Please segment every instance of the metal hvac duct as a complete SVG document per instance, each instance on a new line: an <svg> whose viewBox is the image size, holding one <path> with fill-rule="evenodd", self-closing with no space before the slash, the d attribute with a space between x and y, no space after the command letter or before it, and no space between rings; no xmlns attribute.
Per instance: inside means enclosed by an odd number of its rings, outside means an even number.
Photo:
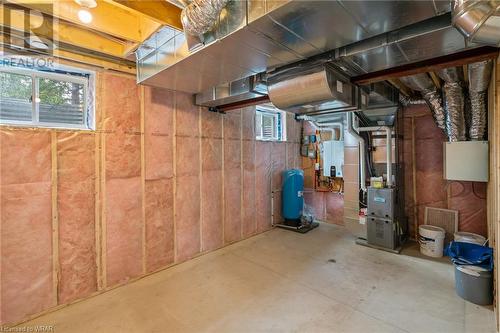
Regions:
<svg viewBox="0 0 500 333"><path fill-rule="evenodd" d="M277 108L298 113L308 113L322 110L343 111L350 109L352 110L357 107L357 90L355 86L349 83L349 79L344 75L336 70L330 64L323 64L313 65L297 66L269 76L267 81L268 87L268 94L271 101Z"/></svg>
<svg viewBox="0 0 500 333"><path fill-rule="evenodd" d="M220 85L213 87L195 95L195 104L198 105L208 107L216 107L239 102L247 101L259 97L267 95L267 88L262 80L262 75L255 75L253 76L230 82L230 83Z"/></svg>
<svg viewBox="0 0 500 333"><path fill-rule="evenodd" d="M230 0L194 0L184 7L181 13L181 21L183 25L184 31L194 36L201 35L209 31L213 28L219 17L223 8L224 8Z"/></svg>
<svg viewBox="0 0 500 333"><path fill-rule="evenodd" d="M452 20L453 24L462 34L466 36L469 42L489 44L493 45L500 46L500 0L455 0L453 3Z"/></svg>
<svg viewBox="0 0 500 333"><path fill-rule="evenodd" d="M446 125L449 142L460 141L466 141L466 133L464 111L463 77L463 71L461 67L451 67L439 71L438 74L445 82L443 89L446 114Z"/></svg>
<svg viewBox="0 0 500 333"><path fill-rule="evenodd" d="M471 140L483 140L485 134L487 119L487 107L488 99L487 92L493 67L493 62L490 60L473 63L468 65L469 94L471 110L471 115L469 133Z"/></svg>
<svg viewBox="0 0 500 333"><path fill-rule="evenodd" d="M431 110L433 116L436 123L438 127L442 129L445 134L447 134L446 117L446 110L443 108L441 96L433 82L430 78L426 73L422 73L411 76L400 78L402 82L413 90L421 92L422 96Z"/></svg>

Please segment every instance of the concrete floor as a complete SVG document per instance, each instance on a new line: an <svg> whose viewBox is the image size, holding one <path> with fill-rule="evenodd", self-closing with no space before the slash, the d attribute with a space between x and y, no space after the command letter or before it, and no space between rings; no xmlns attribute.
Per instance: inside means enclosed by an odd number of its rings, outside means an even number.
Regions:
<svg viewBox="0 0 500 333"><path fill-rule="evenodd" d="M433 261L413 256L415 251L411 249L400 256L356 245L344 228L323 224L320 227L304 235L280 229L276 229L150 276L128 285L40 317L20 326L55 325L55 332L246 332L271 331L356 332L494 332L494 314L490 308L480 307L464 301L455 294L452 265L442 261Z"/></svg>

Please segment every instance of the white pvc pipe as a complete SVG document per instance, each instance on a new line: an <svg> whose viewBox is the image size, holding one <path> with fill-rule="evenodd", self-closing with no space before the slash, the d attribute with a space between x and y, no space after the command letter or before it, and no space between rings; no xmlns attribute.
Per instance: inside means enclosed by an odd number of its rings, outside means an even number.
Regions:
<svg viewBox="0 0 500 333"><path fill-rule="evenodd" d="M351 112L347 112L347 124L348 128L347 129L348 133L352 135L359 143L359 149L360 177L360 186L363 192L367 191L366 185L365 166L365 141L354 128L354 118Z"/></svg>
<svg viewBox="0 0 500 333"><path fill-rule="evenodd" d="M334 128L338 128L339 130L340 135L339 140L342 141L344 136L343 133L343 123L341 122L330 122L328 123L319 123L318 125L320 126L320 130L324 129L332 132L332 138L333 138Z"/></svg>
<svg viewBox="0 0 500 333"><path fill-rule="evenodd" d="M389 127L386 130L386 148L387 168L387 186L391 188L393 184L392 179L392 131Z"/></svg>
<svg viewBox="0 0 500 333"><path fill-rule="evenodd" d="M372 127L358 127L360 128L353 127L359 132L372 132L385 130L386 134L386 156L387 162L386 166L387 180L387 186L391 188L393 184L392 181L392 128L387 126L376 126Z"/></svg>
<svg viewBox="0 0 500 333"><path fill-rule="evenodd" d="M339 130L340 132L340 136L339 140L343 140L343 126L342 122L317 123L312 117L306 115L302 115L297 117L298 120L302 120L309 121L315 129L315 130L332 132L331 133L333 139L334 129L335 127L340 129Z"/></svg>

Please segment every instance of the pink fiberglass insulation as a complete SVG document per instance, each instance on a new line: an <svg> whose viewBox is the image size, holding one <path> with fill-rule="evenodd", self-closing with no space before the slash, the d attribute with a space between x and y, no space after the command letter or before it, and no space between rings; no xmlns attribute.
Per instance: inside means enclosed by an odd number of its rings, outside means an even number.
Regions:
<svg viewBox="0 0 500 333"><path fill-rule="evenodd" d="M286 154L287 158L286 163L286 168L288 169L297 168L297 161L299 157L299 149L301 148L297 148L297 144L292 142L287 142L286 145Z"/></svg>
<svg viewBox="0 0 500 333"><path fill-rule="evenodd" d="M176 134L177 136L186 137L198 137L200 134L198 129L199 125L200 109L193 104L193 96L190 94L177 92L175 95L175 104L176 114L175 112Z"/></svg>
<svg viewBox="0 0 500 333"><path fill-rule="evenodd" d="M176 110L175 114L176 130L176 145L175 149L176 159L176 176L175 207L176 257L176 261L181 262L193 257L201 251L201 237L200 233L201 219L201 208L200 171L201 167L200 154L200 109L193 105L192 96L188 94L176 93Z"/></svg>
<svg viewBox="0 0 500 333"><path fill-rule="evenodd" d="M274 142L272 146L272 178L273 202L273 223L283 223L283 218L281 213L282 209L281 191L282 187L282 174L285 169L286 171L287 163L287 159L286 142Z"/></svg>
<svg viewBox="0 0 500 333"><path fill-rule="evenodd" d="M173 137L170 135L165 135L146 133L144 138L145 178L148 180L160 179L173 177Z"/></svg>
<svg viewBox="0 0 500 333"><path fill-rule="evenodd" d="M199 176L201 166L200 163L200 138L188 137L177 137L176 142L176 177L189 176Z"/></svg>
<svg viewBox="0 0 500 333"><path fill-rule="evenodd" d="M224 212L225 216L224 221L224 240L225 244L234 242L241 239L241 175L241 140L225 139L224 144Z"/></svg>
<svg viewBox="0 0 500 333"><path fill-rule="evenodd" d="M173 134L173 119L175 107L175 93L172 91L164 89L149 87L145 87L144 98L145 96L144 105L144 109L145 132L150 134L169 135Z"/></svg>
<svg viewBox="0 0 500 333"><path fill-rule="evenodd" d="M237 139L237 140L241 139L241 130L242 114L241 110L235 110L231 111L224 115L223 122L224 139Z"/></svg>
<svg viewBox="0 0 500 333"><path fill-rule="evenodd" d="M207 138L217 138L222 139L222 123L223 117L221 114L213 112L205 112L206 110L201 111L201 129L202 137Z"/></svg>
<svg viewBox="0 0 500 333"><path fill-rule="evenodd" d="M200 219L201 215L200 206L200 179L197 174L196 176L177 176L176 181L175 206L175 217L174 217L176 228L176 261L181 262L193 257L200 252Z"/></svg>
<svg viewBox="0 0 500 333"><path fill-rule="evenodd" d="M38 132L15 130L1 130L0 135L0 224L1 236L0 240L1 262L0 288L1 292L1 323L7 323L19 321L29 315L43 311L55 305L55 291L53 287L52 226L51 179L51 140L50 133L46 131Z"/></svg>
<svg viewBox="0 0 500 333"><path fill-rule="evenodd" d="M131 177L133 178L113 179L108 179L106 182L105 203L106 201L106 264L107 286L112 286L126 282L130 279L142 275L142 199L141 182L140 177Z"/></svg>
<svg viewBox="0 0 500 333"><path fill-rule="evenodd" d="M202 250L205 251L213 250L223 245L223 201L222 162L223 143L222 139L216 138L203 138L202 141L202 202ZM204 118L203 123L211 121Z"/></svg>
<svg viewBox="0 0 500 333"><path fill-rule="evenodd" d="M59 291L59 303L65 303L88 296L97 290L97 276L95 232L95 134L81 133L76 134L64 132L57 134L57 162L58 182L57 201L59 232L59 260L60 268Z"/></svg>
<svg viewBox="0 0 500 333"><path fill-rule="evenodd" d="M51 182L25 184L5 185L1 187L1 227L2 231L1 244L1 285L2 321L7 323L19 321L28 315L40 312L56 305L53 288L52 261L52 229L51 206Z"/></svg>
<svg viewBox="0 0 500 333"><path fill-rule="evenodd" d="M40 132L36 132L28 130L2 130L0 132L0 167L0 185L19 184L24 184L40 182L51 182L51 142L50 133L46 131Z"/></svg>
<svg viewBox="0 0 500 333"><path fill-rule="evenodd" d="M222 170L203 170L202 175L202 232L202 251L208 251L216 249L223 245L223 205Z"/></svg>
<svg viewBox="0 0 500 333"><path fill-rule="evenodd" d="M417 197L420 204L423 204L442 201L446 200L446 181L443 177L443 146L444 138L441 130L436 126L432 117L420 117L415 119L416 127L415 131L416 167L417 175L416 179L417 183Z"/></svg>
<svg viewBox="0 0 500 333"><path fill-rule="evenodd" d="M443 144L445 138L441 130L437 127L427 106L412 106L405 109L404 132L405 192L405 211L409 219L410 235L415 236L415 217L419 225L425 222L425 207L432 207L459 210L459 231L466 231L486 235L487 231L486 210L486 184L460 181L446 181L443 177ZM414 213L414 185L416 189L416 217ZM412 142L412 126L411 117L413 117L415 142ZM415 148L415 157L413 159L412 144ZM414 175L417 181L413 184ZM416 175L412 174L415 167Z"/></svg>
<svg viewBox="0 0 500 333"><path fill-rule="evenodd" d="M326 209L326 222L339 225L344 225L343 217L344 201L343 195L337 193L328 192L325 193Z"/></svg>
<svg viewBox="0 0 500 333"><path fill-rule="evenodd" d="M104 115L103 122L103 128L107 131L114 131L135 134L140 133L140 89L133 78L118 76L110 74L100 74L101 83L101 87L96 86L101 96L100 112Z"/></svg>
<svg viewBox="0 0 500 333"><path fill-rule="evenodd" d="M459 230L462 231L475 233L487 237L488 228L487 227L487 205L486 201L487 185L486 183L459 181L461 182L451 182L450 185L451 194L449 202L449 209L459 210Z"/></svg>
<svg viewBox="0 0 500 333"><path fill-rule="evenodd" d="M256 209L257 231L260 232L267 230L271 228L271 188L272 166L271 154L272 148L272 142L256 141L256 170L255 174L256 180Z"/></svg>
<svg viewBox="0 0 500 333"><path fill-rule="evenodd" d="M277 178L281 170L299 161L287 156L293 149L298 155L300 126L290 122L287 127L290 144L276 144L277 155L272 158L273 142L255 141L255 107L249 107L222 115L203 110L193 104L192 95L136 85L135 78L98 72L96 82L96 132L45 129L0 131L1 251L1 323L17 322L55 306L69 303L97 292L97 281L106 281L105 288L115 286L177 262L182 262L204 251L209 251L224 246L224 235L229 243L271 228L271 185L273 173L275 187L281 182ZM52 188L51 136L57 138L57 187ZM57 208L59 235L52 233L52 205ZM141 96L144 96L144 137L141 132ZM59 281L53 279L53 263L59 263ZM59 258L53 258L53 248L59 249ZM144 170L140 159L144 153ZM96 150L96 144L102 145L102 150ZM59 244L52 244L53 239L59 240ZM280 214L277 205L274 214ZM97 271L98 261L103 265Z"/></svg>
<svg viewBox="0 0 500 333"><path fill-rule="evenodd" d="M147 180L145 183L145 217L146 239L146 268L147 272L152 272L173 263L174 259L174 231L173 208L173 179L159 179L157 180Z"/></svg>
<svg viewBox="0 0 500 333"><path fill-rule="evenodd" d="M104 133L106 154L105 158L106 178L124 178L140 176L141 172L141 135L117 133Z"/></svg>
<svg viewBox="0 0 500 333"><path fill-rule="evenodd" d="M242 115L242 139L245 140L249 140L254 141L255 139L255 107L249 107L241 109Z"/></svg>
<svg viewBox="0 0 500 333"><path fill-rule="evenodd" d="M148 180L167 178L173 177L173 125L175 98L174 92L168 90L156 88L145 87L144 96L144 117L145 145L144 149L145 167L145 178Z"/></svg>
<svg viewBox="0 0 500 333"><path fill-rule="evenodd" d="M202 142L202 167L203 171L221 171L223 164L223 140L221 139L204 138L201 142Z"/></svg>
<svg viewBox="0 0 500 333"><path fill-rule="evenodd" d="M243 237L248 237L256 232L256 211L255 206L256 200L255 181L256 183L255 170L255 150L256 142L252 139L247 141L243 141L243 150L242 154L243 158L242 162L243 164L243 198L242 207L243 211L242 228Z"/></svg>
<svg viewBox="0 0 500 333"><path fill-rule="evenodd" d="M252 235L256 233L256 212L255 208L256 198L255 184L256 180L255 173L256 165L255 161L256 155L255 149L256 145L255 136L255 107L242 108L242 153L243 175L243 180L242 189L243 193L242 202L242 234L244 238Z"/></svg>
<svg viewBox="0 0 500 333"><path fill-rule="evenodd" d="M284 222L284 219L282 215L282 199L281 192L276 192L274 193L273 204L273 224L282 223Z"/></svg>
<svg viewBox="0 0 500 333"><path fill-rule="evenodd" d="M274 190L281 191L282 185L282 173L286 168L286 143L280 142L274 142L272 146L272 189ZM279 193L276 194L279 195Z"/></svg>

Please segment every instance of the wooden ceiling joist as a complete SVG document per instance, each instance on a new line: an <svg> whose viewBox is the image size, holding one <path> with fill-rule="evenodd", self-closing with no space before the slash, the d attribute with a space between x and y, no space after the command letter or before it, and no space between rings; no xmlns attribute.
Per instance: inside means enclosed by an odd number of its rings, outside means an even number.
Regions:
<svg viewBox="0 0 500 333"><path fill-rule="evenodd" d="M88 24L83 24L78 17L78 12L81 8L76 2L72 0L52 1L52 6L47 6L47 1L35 0L6 0L10 3L34 10L78 25L82 25L83 28L90 29L107 34L114 37L137 43L141 43L159 28L161 24L154 20L143 15L138 15L129 8L122 6L118 6L106 1L98 0L96 7L89 10L93 17L92 22Z"/></svg>
<svg viewBox="0 0 500 333"><path fill-rule="evenodd" d="M429 74L433 82L436 86L436 87L440 89L441 87L441 81L437 74L434 72L429 72Z"/></svg>
<svg viewBox="0 0 500 333"><path fill-rule="evenodd" d="M127 8L156 21L162 25L166 25L178 30L183 30L182 24L180 19L181 9L166 1L136 0L105 0L105 1Z"/></svg>
<svg viewBox="0 0 500 333"><path fill-rule="evenodd" d="M106 69L129 74L135 74L136 72L135 66L126 61L121 62L117 61L112 61L102 57L93 56L91 55L78 53L61 49L56 49L51 51L51 54L40 52L34 53L37 55L51 57L58 59L89 65L95 67ZM0 35L0 44L4 46L7 54L18 55L34 55L33 50L23 50L24 40L15 36L10 36Z"/></svg>
<svg viewBox="0 0 500 333"><path fill-rule="evenodd" d="M351 79L351 82L355 84L364 85L376 82L427 72L433 72L444 68L461 66L465 64L492 59L498 57L499 49L491 46L483 46L473 49L471 49L452 54L431 59L410 64L395 67L388 69L361 75Z"/></svg>
<svg viewBox="0 0 500 333"><path fill-rule="evenodd" d="M125 53L130 49L130 45L126 42L114 40L90 30L86 30L77 26L60 21L53 22L50 18L34 14L29 15L30 30L36 34L37 36L63 43L73 45L117 57L124 57ZM10 10L8 14L10 18L5 22L6 16L4 12L6 8L0 7L0 25L20 32L24 32L25 26L24 27L26 17L23 12L16 10Z"/></svg>
<svg viewBox="0 0 500 333"><path fill-rule="evenodd" d="M405 85L398 79L389 79L388 81L394 86L404 95L408 97L410 97L414 95L414 94L413 90L412 90Z"/></svg>

